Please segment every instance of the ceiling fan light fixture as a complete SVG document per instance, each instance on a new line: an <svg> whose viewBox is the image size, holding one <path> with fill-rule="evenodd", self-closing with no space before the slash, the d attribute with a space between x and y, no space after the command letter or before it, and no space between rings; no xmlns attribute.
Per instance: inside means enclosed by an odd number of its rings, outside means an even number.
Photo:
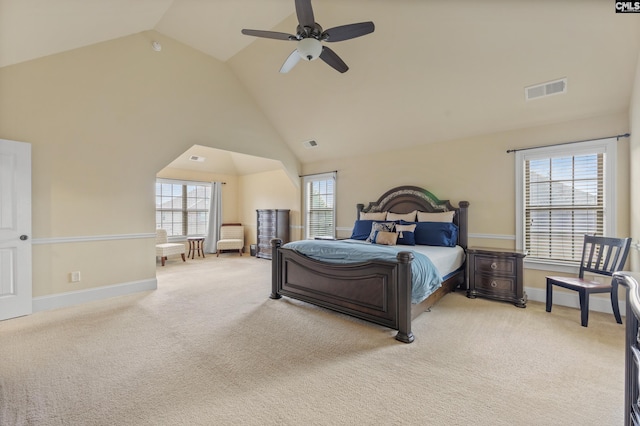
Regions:
<svg viewBox="0 0 640 426"><path fill-rule="evenodd" d="M288 73L301 59L311 61L319 58L340 73L346 72L349 68L343 60L332 50L320 42L334 42L348 40L372 33L375 28L374 22L369 21L337 26L324 31L320 25L316 22L310 0L295 0L295 6L298 23L295 35L281 32L264 30L242 29L241 33L246 35L279 40L292 41L297 41L297 47L288 57L280 69L280 73Z"/></svg>
<svg viewBox="0 0 640 426"><path fill-rule="evenodd" d="M322 46L320 41L314 38L305 38L297 42L297 51L300 56L304 59L308 61L314 60L318 58L322 52Z"/></svg>

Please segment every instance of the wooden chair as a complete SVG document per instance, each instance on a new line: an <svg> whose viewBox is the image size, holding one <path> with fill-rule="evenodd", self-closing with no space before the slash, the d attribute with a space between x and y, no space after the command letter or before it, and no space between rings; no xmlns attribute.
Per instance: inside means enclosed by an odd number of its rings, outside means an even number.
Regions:
<svg viewBox="0 0 640 426"><path fill-rule="evenodd" d="M546 276L546 311L551 313L552 301L552 289L554 285L571 290L577 291L579 295L581 314L581 325L587 328L589 309L589 296L593 293L610 293L613 312L617 323L622 323L618 302L618 285L613 283L613 279L602 282L584 279L584 273L595 274L610 277L616 272L623 268L628 255L631 239L627 238L595 237L586 235L584 239L583 252L578 277Z"/></svg>

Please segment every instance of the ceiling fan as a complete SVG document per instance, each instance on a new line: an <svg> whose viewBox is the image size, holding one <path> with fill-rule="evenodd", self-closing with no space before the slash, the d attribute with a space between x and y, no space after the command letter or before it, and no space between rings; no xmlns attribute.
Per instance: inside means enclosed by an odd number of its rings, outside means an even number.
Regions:
<svg viewBox="0 0 640 426"><path fill-rule="evenodd" d="M242 29L242 34L259 37L292 41L297 41L297 48L288 57L280 69L280 73L287 73L302 59L309 61L319 58L339 72L344 73L349 69L345 62L332 50L320 42L335 42L347 40L362 36L374 32L374 23L370 21L339 26L324 30L315 20L312 7L311 0L295 0L296 15L299 23L295 35L280 32L246 29Z"/></svg>

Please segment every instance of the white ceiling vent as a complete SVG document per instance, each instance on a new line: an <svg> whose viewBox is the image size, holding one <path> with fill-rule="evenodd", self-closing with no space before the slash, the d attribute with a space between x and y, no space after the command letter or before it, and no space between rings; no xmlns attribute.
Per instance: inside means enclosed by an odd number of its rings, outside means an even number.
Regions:
<svg viewBox="0 0 640 426"><path fill-rule="evenodd" d="M204 162L205 158L205 157L195 155L191 155L189 158L190 161L203 162Z"/></svg>
<svg viewBox="0 0 640 426"><path fill-rule="evenodd" d="M525 98L527 101L530 100L553 95L567 93L567 78L563 78L558 80L548 82L531 86L525 88Z"/></svg>
<svg viewBox="0 0 640 426"><path fill-rule="evenodd" d="M318 146L318 143L314 140L311 140L303 142L304 147L310 149L310 148L314 148Z"/></svg>

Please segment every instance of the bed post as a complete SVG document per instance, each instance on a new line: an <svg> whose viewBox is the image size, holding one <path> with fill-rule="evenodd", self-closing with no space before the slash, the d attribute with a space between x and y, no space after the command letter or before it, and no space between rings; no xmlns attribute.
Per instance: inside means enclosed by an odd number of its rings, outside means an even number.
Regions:
<svg viewBox="0 0 640 426"><path fill-rule="evenodd" d="M466 251L468 243L468 208L470 203L467 201L460 201L459 204L459 212L458 225L460 230L459 233L459 245Z"/></svg>
<svg viewBox="0 0 640 426"><path fill-rule="evenodd" d="M278 299L282 297L278 291L278 284L280 277L281 259L281 255L279 249L282 244L282 240L275 238L271 240L272 250L272 290L270 298L274 299Z"/></svg>
<svg viewBox="0 0 640 426"><path fill-rule="evenodd" d="M414 341L414 336L411 330L411 300L412 286L411 263L415 256L410 252L400 252L397 254L398 266L398 274L397 278L398 284L398 332L395 339L405 343L410 343Z"/></svg>

